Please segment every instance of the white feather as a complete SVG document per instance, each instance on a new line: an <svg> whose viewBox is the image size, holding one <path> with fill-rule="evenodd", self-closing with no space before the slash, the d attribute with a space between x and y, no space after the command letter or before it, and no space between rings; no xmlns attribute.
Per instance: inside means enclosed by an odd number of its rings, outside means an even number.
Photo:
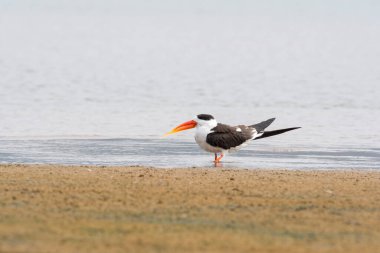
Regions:
<svg viewBox="0 0 380 253"><path fill-rule="evenodd" d="M208 152L215 153L220 153L224 151L224 149L223 149L209 145L206 141L207 137L208 134L212 132L212 130L210 130L216 126L217 126L217 122L213 119L211 120L201 120L197 118L195 120L197 123L197 125L195 133L195 140L200 147L204 150Z"/></svg>

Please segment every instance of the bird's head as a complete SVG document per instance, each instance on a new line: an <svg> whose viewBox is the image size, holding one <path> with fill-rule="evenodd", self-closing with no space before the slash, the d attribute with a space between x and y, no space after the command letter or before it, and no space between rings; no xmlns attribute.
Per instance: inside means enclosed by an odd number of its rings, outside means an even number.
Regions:
<svg viewBox="0 0 380 253"><path fill-rule="evenodd" d="M217 123L213 116L208 114L198 114L194 119L183 123L174 128L169 132L164 135L165 136L178 132L186 130L197 127L205 127L210 129L214 128L217 124Z"/></svg>

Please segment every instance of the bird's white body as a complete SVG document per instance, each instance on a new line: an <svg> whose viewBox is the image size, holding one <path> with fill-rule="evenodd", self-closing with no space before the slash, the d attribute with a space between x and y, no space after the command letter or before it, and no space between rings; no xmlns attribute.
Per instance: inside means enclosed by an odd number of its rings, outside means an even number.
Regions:
<svg viewBox="0 0 380 253"><path fill-rule="evenodd" d="M207 143L207 136L208 134L213 132L213 128L217 126L217 123L215 119L205 121L205 120L196 119L194 120L198 123L197 124L195 132L195 140L200 147L204 150L211 153L220 153L224 154L228 153L235 152L248 145L248 143L252 140L257 137L256 133L253 134L253 138L248 140L240 145L229 149L225 149L218 147L213 146ZM238 132L242 132L241 128L237 127L236 128L237 133Z"/></svg>
<svg viewBox="0 0 380 253"><path fill-rule="evenodd" d="M215 153L221 153L225 152L225 150L221 148L212 146L210 145L206 142L207 136L208 134L212 132L211 128L213 128L218 125L215 119L206 121L204 120L196 119L194 120L198 123L197 124L195 131L195 140L200 147L204 150L208 152Z"/></svg>
<svg viewBox="0 0 380 253"><path fill-rule="evenodd" d="M207 133L206 129L197 129L195 135L195 140L200 147L204 150L211 153L224 153L227 152L223 149L218 147L216 147L210 145L206 142L207 136L207 135L209 132Z"/></svg>

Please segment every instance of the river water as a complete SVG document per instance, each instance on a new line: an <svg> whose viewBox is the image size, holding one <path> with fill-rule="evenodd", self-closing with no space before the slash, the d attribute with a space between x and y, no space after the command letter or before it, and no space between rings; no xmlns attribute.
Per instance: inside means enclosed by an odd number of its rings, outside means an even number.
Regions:
<svg viewBox="0 0 380 253"><path fill-rule="evenodd" d="M249 147L225 159L225 166L253 168L380 168L380 15L380 5L372 1L348 1L342 7L339 1L320 1L316 4L291 1L286 5L276 1L193 1L152 1L149 5L136 1L40 1L1 1L0 18L0 162L123 165L144 165L161 167L182 166L208 166L213 157L199 150L193 139L193 131L188 131L162 139L161 135L176 125L192 118L199 113L210 113L220 122L230 124L253 124L272 117L277 117L270 129L299 126L303 128L282 135L253 142Z"/></svg>

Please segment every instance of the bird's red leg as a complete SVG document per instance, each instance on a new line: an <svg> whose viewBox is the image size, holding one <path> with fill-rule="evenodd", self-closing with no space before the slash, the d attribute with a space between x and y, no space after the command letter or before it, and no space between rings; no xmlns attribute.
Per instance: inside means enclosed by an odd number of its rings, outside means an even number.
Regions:
<svg viewBox="0 0 380 253"><path fill-rule="evenodd" d="M223 157L223 155L224 157L223 152L220 157L217 157L217 154L215 154L215 159L214 163L219 163L220 161Z"/></svg>
<svg viewBox="0 0 380 253"><path fill-rule="evenodd" d="M222 152L221 156L216 160L219 162L220 162L220 161L224 156Z"/></svg>

